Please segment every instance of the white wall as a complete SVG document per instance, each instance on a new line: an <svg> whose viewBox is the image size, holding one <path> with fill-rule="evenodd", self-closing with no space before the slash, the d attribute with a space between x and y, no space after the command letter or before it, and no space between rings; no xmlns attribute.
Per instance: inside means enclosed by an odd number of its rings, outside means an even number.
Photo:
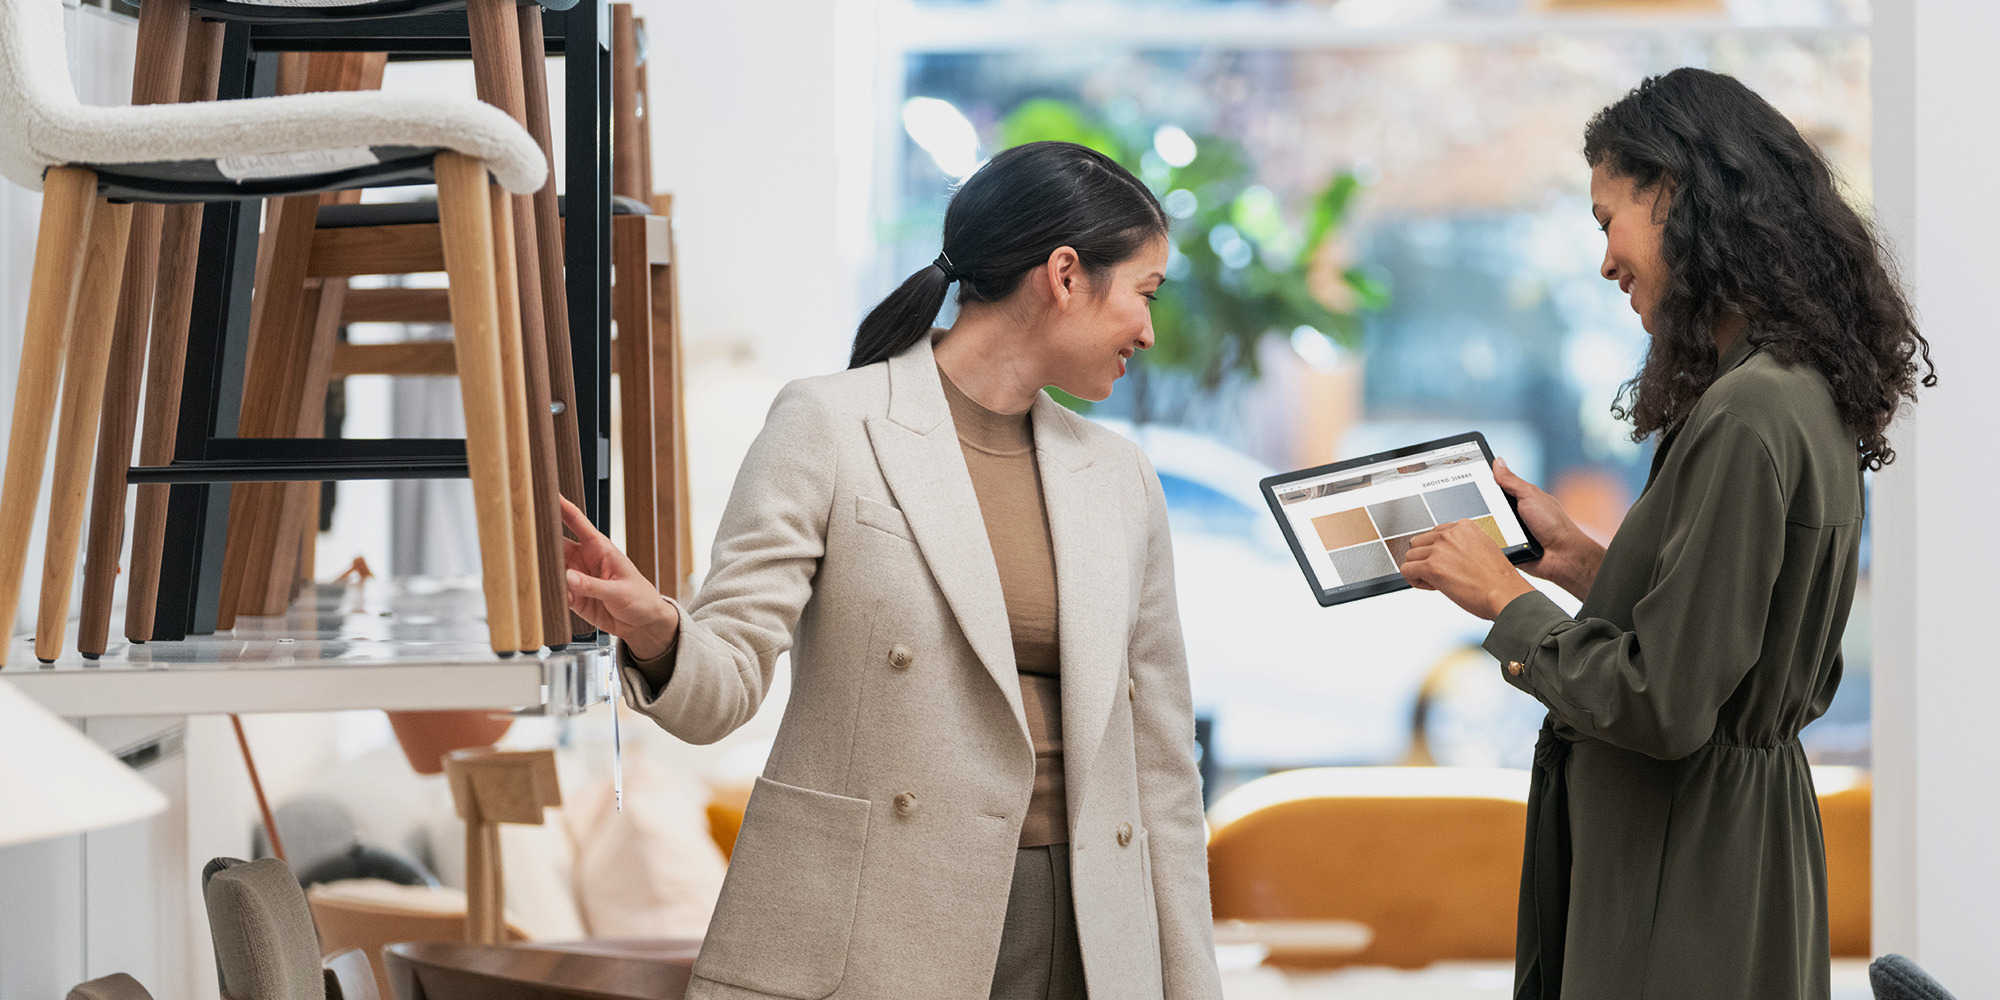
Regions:
<svg viewBox="0 0 2000 1000"><path fill-rule="evenodd" d="M853 77L841 75L851 51L836 55L835 36L850 37L856 3L846 0L737 0L727 3L690 3L638 0L636 10L647 22L656 190L674 193L684 330L691 346L722 338L752 348L758 368L784 380L844 368L853 322L852 246L843 255L836 216L843 170L866 169L866 164L841 163L836 128L868 127L836 112Z"/></svg>
<svg viewBox="0 0 2000 1000"><path fill-rule="evenodd" d="M1987 498L2000 491L2000 468L1984 458L1990 451L2000 347L1991 295L2000 255L1987 208L2000 142L1993 129L1991 64L2000 36L2000 7L1989 0L1876 0L1874 7L1874 198L1882 231L1900 251L1923 331L1932 343L1941 379L1892 437L1901 459L1876 478L1874 521L1875 624L1874 679L1874 951L1910 955L1958 996L2000 996L2000 855L1993 850L2000 824L2000 786L1993 767L2000 754L1992 712L2000 703L1993 607L2000 604L2000 577L1992 570L2000 533Z"/></svg>

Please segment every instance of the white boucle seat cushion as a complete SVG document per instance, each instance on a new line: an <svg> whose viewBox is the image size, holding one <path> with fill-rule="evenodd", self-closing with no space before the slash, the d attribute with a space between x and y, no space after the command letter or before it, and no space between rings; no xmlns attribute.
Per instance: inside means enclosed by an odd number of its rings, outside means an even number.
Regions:
<svg viewBox="0 0 2000 1000"><path fill-rule="evenodd" d="M517 194L537 191L546 179L546 157L525 129L501 110L477 100L371 91L316 93L240 100L127 107L88 106L76 101L66 63L61 0L0 0L0 136L0 175L36 190L47 167L71 164L122 164L203 161L385 146L428 147L451 150L483 161L500 184Z"/></svg>

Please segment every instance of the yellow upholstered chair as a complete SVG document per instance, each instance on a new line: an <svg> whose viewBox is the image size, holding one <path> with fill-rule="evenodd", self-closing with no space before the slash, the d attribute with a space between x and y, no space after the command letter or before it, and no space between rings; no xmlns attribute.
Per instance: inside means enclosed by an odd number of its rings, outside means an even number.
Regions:
<svg viewBox="0 0 2000 1000"><path fill-rule="evenodd" d="M1868 770L1850 767L1814 767L1813 773L1823 828L1826 853L1831 952L1836 957L1871 958L1871 875L1871 784Z"/></svg>
<svg viewBox="0 0 2000 1000"><path fill-rule="evenodd" d="M1362 950L1271 947L1269 961L1275 965L1324 968L1352 963L1417 968L1444 959L1501 960L1513 958L1518 886L1525 828L1529 773L1514 769L1395 767L1302 769L1255 780L1226 795L1210 811L1209 859L1214 916L1219 921L1353 921L1371 928L1373 941Z"/></svg>

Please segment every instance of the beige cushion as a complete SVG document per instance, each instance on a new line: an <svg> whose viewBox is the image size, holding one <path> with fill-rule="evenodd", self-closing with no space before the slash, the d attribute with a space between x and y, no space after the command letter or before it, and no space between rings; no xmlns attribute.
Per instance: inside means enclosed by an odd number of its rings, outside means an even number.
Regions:
<svg viewBox="0 0 2000 1000"><path fill-rule="evenodd" d="M623 812L614 811L609 776L570 786L576 791L567 807L589 832L580 838L573 876L584 920L592 937L702 938L721 890L726 864L709 831L705 808L709 795L705 784L644 751L629 753L625 760Z"/></svg>

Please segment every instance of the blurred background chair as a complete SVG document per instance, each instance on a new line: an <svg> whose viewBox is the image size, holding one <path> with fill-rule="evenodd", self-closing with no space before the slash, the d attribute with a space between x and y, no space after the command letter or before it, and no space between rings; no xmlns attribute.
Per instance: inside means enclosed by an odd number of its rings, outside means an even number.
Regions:
<svg viewBox="0 0 2000 1000"><path fill-rule="evenodd" d="M1813 767L1812 775L1818 798L1826 854L1827 894L1831 951L1836 958L1866 958L1871 956L1872 911L1871 818L1872 785L1867 770L1854 767Z"/></svg>
<svg viewBox="0 0 2000 1000"><path fill-rule="evenodd" d="M1870 983L1876 1000L1955 1000L1954 996L1915 963L1901 955L1890 953L1870 964L1869 971Z"/></svg>
<svg viewBox="0 0 2000 1000"><path fill-rule="evenodd" d="M1526 816L1528 772L1509 769L1409 768L1318 768L1283 772L1248 783L1224 796L1210 811L1209 864L1214 915L1217 921L1350 921L1371 929L1373 941L1359 951L1344 946L1319 949L1302 940L1270 942L1269 963L1305 969L1364 964L1413 968L1448 959L1502 960L1513 957L1517 894Z"/></svg>
<svg viewBox="0 0 2000 1000"><path fill-rule="evenodd" d="M542 825L546 809L562 805L552 750L506 751L478 749L456 751L445 758L444 767L458 811L466 829L466 941L497 944L504 941L504 887L499 828L501 824Z"/></svg>

